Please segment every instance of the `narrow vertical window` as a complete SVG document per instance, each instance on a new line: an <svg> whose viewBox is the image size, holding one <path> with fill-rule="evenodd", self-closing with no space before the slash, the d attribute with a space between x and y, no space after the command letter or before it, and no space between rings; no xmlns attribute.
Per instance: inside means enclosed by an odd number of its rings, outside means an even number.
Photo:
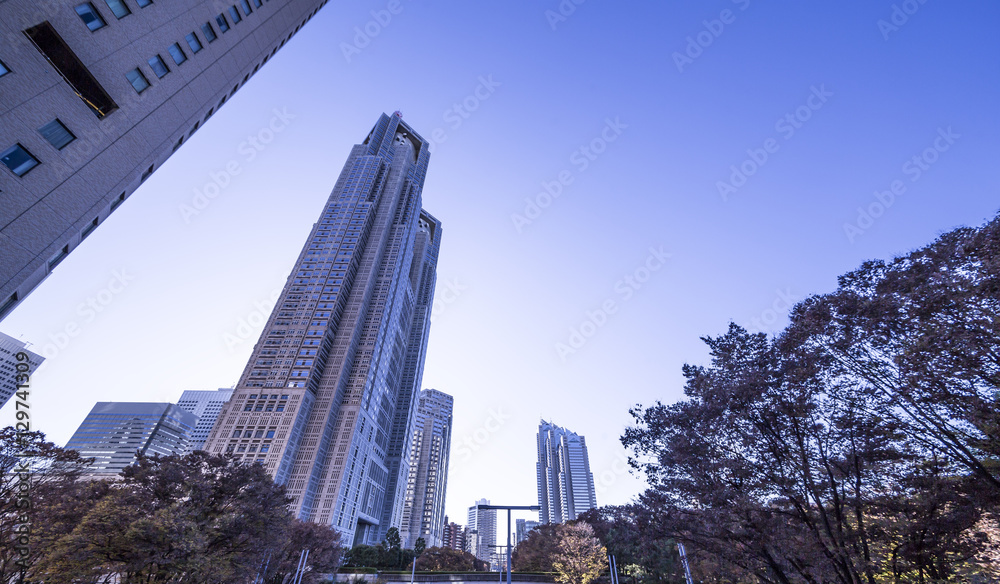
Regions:
<svg viewBox="0 0 1000 584"><path fill-rule="evenodd" d="M162 59L159 55L156 55L148 60L149 65L158 78L161 78L170 72L166 65Z"/></svg>
<svg viewBox="0 0 1000 584"><path fill-rule="evenodd" d="M91 3L87 2L74 7L77 13L90 31L95 31L107 25L106 23Z"/></svg>
<svg viewBox="0 0 1000 584"><path fill-rule="evenodd" d="M238 10L235 5L229 8L228 10L234 23L234 24L239 23L242 19Z"/></svg>
<svg viewBox="0 0 1000 584"><path fill-rule="evenodd" d="M230 27L228 22L226 19L224 14L220 13L216 18L216 22L221 32L224 33L228 31Z"/></svg>
<svg viewBox="0 0 1000 584"><path fill-rule="evenodd" d="M249 4L248 0L241 0L241 6L245 15L248 16L251 14L252 10Z"/></svg>
<svg viewBox="0 0 1000 584"><path fill-rule="evenodd" d="M1 77L10 72L9 68L6 67L4 63L0 60L0 77Z"/></svg>
<svg viewBox="0 0 1000 584"><path fill-rule="evenodd" d="M193 54L199 52L203 47L195 32L191 32L193 33L188 34L185 38Z"/></svg>
<svg viewBox="0 0 1000 584"><path fill-rule="evenodd" d="M137 4L140 8L144 8L152 4L154 2L151 0L137 0Z"/></svg>
<svg viewBox="0 0 1000 584"><path fill-rule="evenodd" d="M0 161L5 165L16 175L20 177L25 175L30 170L39 165L39 161L26 150L22 145L18 143L1 153L0 154Z"/></svg>
<svg viewBox="0 0 1000 584"><path fill-rule="evenodd" d="M210 23L206 22L201 28L208 42L210 43L217 39L217 36L215 32Z"/></svg>
<svg viewBox="0 0 1000 584"><path fill-rule="evenodd" d="M175 43L169 47L168 51L175 63L175 64L179 65L187 60L187 57L178 43Z"/></svg>
<svg viewBox="0 0 1000 584"><path fill-rule="evenodd" d="M136 68L126 73L126 77L137 93L141 93L149 87L149 82L138 68Z"/></svg>
<svg viewBox="0 0 1000 584"><path fill-rule="evenodd" d="M59 150L64 148L76 138L61 121L57 118L39 128L38 131L52 146Z"/></svg>
<svg viewBox="0 0 1000 584"><path fill-rule="evenodd" d="M256 8L260 8L262 5L262 4L261 0L253 0L253 3Z"/></svg>
<svg viewBox="0 0 1000 584"><path fill-rule="evenodd" d="M118 20L132 13L122 0L104 0Z"/></svg>

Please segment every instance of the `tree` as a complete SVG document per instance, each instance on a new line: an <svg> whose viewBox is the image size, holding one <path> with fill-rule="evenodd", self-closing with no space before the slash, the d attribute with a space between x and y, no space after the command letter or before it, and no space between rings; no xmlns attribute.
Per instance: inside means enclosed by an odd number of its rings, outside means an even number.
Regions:
<svg viewBox="0 0 1000 584"><path fill-rule="evenodd" d="M542 524L531 530L525 539L516 546L512 554L512 562L514 570L520 572L554 572L553 561L558 552L559 535L558 531L560 524Z"/></svg>
<svg viewBox="0 0 1000 584"><path fill-rule="evenodd" d="M557 573L556 581L567 584L588 584L594 580L608 567L607 560L607 550L595 536L593 528L589 524L581 522L579 523L561 525L559 529L558 554L554 557L553 566Z"/></svg>
<svg viewBox="0 0 1000 584"><path fill-rule="evenodd" d="M294 519L291 525L286 544L280 551L272 553L273 557L266 557L264 562L267 567L265 583L280 584L293 577L299 565L300 557L303 550L308 550L307 562L302 582L311 584L320 581L320 574L334 573L339 566L344 551L341 545L341 535L329 526Z"/></svg>
<svg viewBox="0 0 1000 584"><path fill-rule="evenodd" d="M426 545L426 540L422 537L418 537L414 545L414 551L417 558L425 551Z"/></svg>
<svg viewBox="0 0 1000 584"><path fill-rule="evenodd" d="M482 571L486 569L486 565L470 553L449 548L432 547L426 549L415 561L417 570L422 571L454 572L471 571Z"/></svg>

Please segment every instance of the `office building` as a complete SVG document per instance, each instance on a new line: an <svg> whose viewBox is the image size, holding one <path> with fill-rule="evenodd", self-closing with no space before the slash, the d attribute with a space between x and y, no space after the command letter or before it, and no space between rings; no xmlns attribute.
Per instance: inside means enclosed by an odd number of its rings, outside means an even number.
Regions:
<svg viewBox="0 0 1000 584"><path fill-rule="evenodd" d="M85 474L98 477L110 477L116 475L136 460L137 454L166 456L185 453L197 419L195 415L171 403L98 402L91 411L67 444L65 448L77 450L83 458L95 458Z"/></svg>
<svg viewBox="0 0 1000 584"><path fill-rule="evenodd" d="M469 508L468 515L466 547L466 551L474 555L479 559L496 566L497 556L497 514L496 510L479 509L477 505L490 505L489 499L481 499Z"/></svg>
<svg viewBox="0 0 1000 584"><path fill-rule="evenodd" d="M204 449L204 445L212 429L223 406L232 397L233 389L227 388L221 388L215 391L191 390L184 391L177 405L183 409L196 415L198 419L191 436L188 447L187 452L191 452Z"/></svg>
<svg viewBox="0 0 1000 584"><path fill-rule="evenodd" d="M515 522L516 527L515 534L515 543L519 544L527 538L530 531L539 525L539 522L522 519L516 519Z"/></svg>
<svg viewBox="0 0 1000 584"><path fill-rule="evenodd" d="M437 248L441 235L441 223L421 209L421 194L429 157L429 144L404 122L398 113L381 116L363 143L355 146L308 238L229 402L224 407L205 447L212 453L228 452L264 465L278 483L286 486L295 516L338 529L347 545L377 543L383 518L402 512L384 508L404 499L406 480L390 488L389 454L396 447L392 425L397 411L410 411L423 367L407 370L407 359L425 344L437 257L418 252L418 241Z"/></svg>
<svg viewBox="0 0 1000 584"><path fill-rule="evenodd" d="M326 0L227 0L221 1L101 0L62 2L0 1L0 182L3 200L0 212L0 320L5 316L177 149L214 114L325 4Z"/></svg>
<svg viewBox="0 0 1000 584"><path fill-rule="evenodd" d="M466 528L453 522L448 522L447 516L444 517L445 526L443 530L442 547L463 551L466 549Z"/></svg>
<svg viewBox="0 0 1000 584"><path fill-rule="evenodd" d="M33 388L32 375L44 360L44 358L26 349L26 344L0 332L0 407L4 406L17 391L27 389L29 398ZM27 374L27 383L24 383L24 377L18 377ZM30 403L30 399L21 401Z"/></svg>
<svg viewBox="0 0 1000 584"><path fill-rule="evenodd" d="M421 390L414 419L411 452L409 459L409 475L400 531L405 547L412 547L418 538L424 538L427 547L438 547L442 545L445 522L445 501L452 421L453 401L452 396L433 389Z"/></svg>
<svg viewBox="0 0 1000 584"><path fill-rule="evenodd" d="M537 436L538 460L536 467L539 504L541 508L539 515L541 523L560 523L576 519L579 514L597 506L593 476L590 470L589 458L584 437L543 420L540 424Z"/></svg>

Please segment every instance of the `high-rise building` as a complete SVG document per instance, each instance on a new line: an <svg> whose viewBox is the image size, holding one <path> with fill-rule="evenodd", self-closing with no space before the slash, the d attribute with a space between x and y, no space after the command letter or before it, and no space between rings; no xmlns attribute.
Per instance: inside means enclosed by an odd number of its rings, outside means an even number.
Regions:
<svg viewBox="0 0 1000 584"><path fill-rule="evenodd" d="M443 530L443 535L441 547L444 547L456 550L464 551L466 548L466 528L453 522L448 522L447 516L445 516L445 526Z"/></svg>
<svg viewBox="0 0 1000 584"><path fill-rule="evenodd" d="M0 332L0 407L6 404L9 399L19 390L18 386L27 387L29 395L32 388L31 376L44 360L44 358L26 349L26 344ZM27 374L27 384L23 384L23 374ZM21 400L27 402L31 400Z"/></svg>
<svg viewBox="0 0 1000 584"><path fill-rule="evenodd" d="M497 514L496 510L479 509L478 505L490 505L489 499L480 499L476 504L470 507L468 511L466 550L482 560L492 565L496 563L497 553L496 543L497 539Z"/></svg>
<svg viewBox="0 0 1000 584"><path fill-rule="evenodd" d="M409 459L409 473L400 532L406 547L412 547L418 538L423 537L427 547L441 547L445 520L445 502L452 421L453 401L452 396L433 389L421 390L413 424L411 453Z"/></svg>
<svg viewBox="0 0 1000 584"><path fill-rule="evenodd" d="M78 450L83 458L95 458L93 464L87 469L86 474L99 477L116 475L136 460L137 454L166 456L186 453L190 436L198 417L174 404L165 403L111 402L98 402L94 407L68 442L65 448Z"/></svg>
<svg viewBox="0 0 1000 584"><path fill-rule="evenodd" d="M327 0L188 0L184 2L141 0L102 0L42 3L30 0L0 1L0 187L3 192L0 225L0 319L6 315L238 90L325 4ZM284 113L275 111L271 131L284 125Z"/></svg>
<svg viewBox="0 0 1000 584"><path fill-rule="evenodd" d="M191 452L204 449L204 445L224 405L231 397L234 390L229 388L221 388L215 391L209 390L187 390L182 393L177 405L183 409L197 415L198 419L191 436L188 447L186 452Z"/></svg>
<svg viewBox="0 0 1000 584"><path fill-rule="evenodd" d="M211 433L205 449L213 453L226 452L263 464L279 484L286 485L295 516L339 529L348 544L376 543L384 517L402 513L384 508L402 501L405 479L390 487L389 453L402 448L393 440L405 440L409 430L394 435L392 425L397 412L411 411L413 396L419 388L421 367L407 368L407 358L416 354L421 362L428 332L427 318L432 296L437 256L419 252L417 243L438 247L442 224L421 208L421 194L429 157L429 145L398 114L382 115L363 143L355 146L302 250L234 392Z"/></svg>
<svg viewBox="0 0 1000 584"><path fill-rule="evenodd" d="M528 537L528 533L539 525L539 522L522 519L515 519L516 530L515 533L516 544L520 543Z"/></svg>
<svg viewBox="0 0 1000 584"><path fill-rule="evenodd" d="M541 508L539 515L541 523L560 523L576 519L579 514L597 506L593 476L590 470L589 458L584 437L548 422L541 420L537 436L538 460L536 467L539 504Z"/></svg>

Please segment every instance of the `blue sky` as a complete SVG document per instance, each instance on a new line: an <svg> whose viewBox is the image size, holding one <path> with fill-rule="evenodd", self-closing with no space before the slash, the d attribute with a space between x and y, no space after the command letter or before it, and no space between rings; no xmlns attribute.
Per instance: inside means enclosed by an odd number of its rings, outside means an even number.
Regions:
<svg viewBox="0 0 1000 584"><path fill-rule="evenodd" d="M905 253L960 225L978 225L998 212L1000 67L999 5L984 1L765 2L750 1L465 3L401 0L392 15L388 1L332 1L0 326L51 357L35 377L31 420L57 443L64 443L96 401L174 401L184 389L228 387L237 381L267 314L354 143L361 141L382 112L402 111L406 122L435 143L424 191L424 206L444 223L436 306L423 384L456 397L447 503L449 515L463 524L467 507L483 496L499 504L535 503L535 434L540 416L587 436L600 504L625 504L644 486L624 469L621 436L633 405L676 400L682 395L681 365L707 359L700 336L723 333L729 320L771 332L781 330L791 302L835 288L837 276L870 259ZM0 423L13 420L12 407L3 408Z"/></svg>

